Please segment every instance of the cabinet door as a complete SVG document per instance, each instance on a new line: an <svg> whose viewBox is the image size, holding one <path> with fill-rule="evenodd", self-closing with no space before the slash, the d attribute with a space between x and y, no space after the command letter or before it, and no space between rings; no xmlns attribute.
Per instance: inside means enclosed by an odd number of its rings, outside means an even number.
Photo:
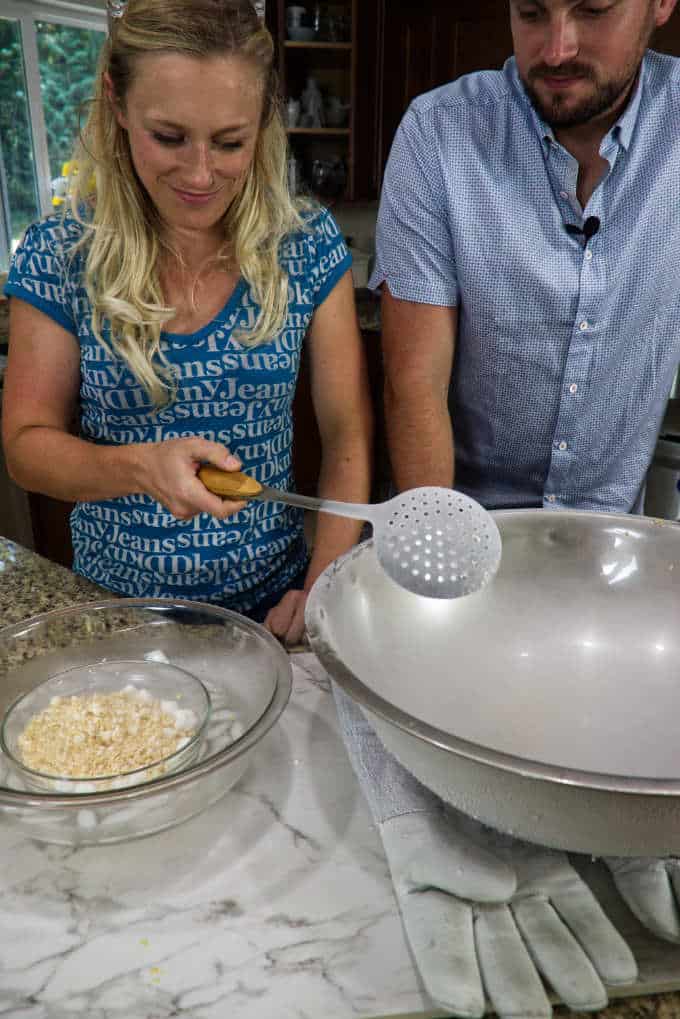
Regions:
<svg viewBox="0 0 680 1019"><path fill-rule="evenodd" d="M381 172L389 153L392 139L405 110L414 97L464 74L483 69L500 68L512 51L507 0L455 0L389 0L379 0L383 7L382 30L382 110L378 147Z"/></svg>
<svg viewBox="0 0 680 1019"><path fill-rule="evenodd" d="M651 47L657 51L680 57L680 8L676 8L665 26L658 30L652 40Z"/></svg>
<svg viewBox="0 0 680 1019"><path fill-rule="evenodd" d="M376 97L375 111L359 108L358 148L363 160L357 165L357 189L362 196L377 196L394 134L405 111L413 97L475 70L500 68L513 51L507 0L377 0L376 4L360 5L358 19L358 55L359 95ZM658 51L680 56L680 5L666 24L655 35L650 45Z"/></svg>
<svg viewBox="0 0 680 1019"><path fill-rule="evenodd" d="M73 504L56 500L44 495L32 493L28 497L30 508L35 551L46 558L69 568L72 566L73 556L69 519Z"/></svg>

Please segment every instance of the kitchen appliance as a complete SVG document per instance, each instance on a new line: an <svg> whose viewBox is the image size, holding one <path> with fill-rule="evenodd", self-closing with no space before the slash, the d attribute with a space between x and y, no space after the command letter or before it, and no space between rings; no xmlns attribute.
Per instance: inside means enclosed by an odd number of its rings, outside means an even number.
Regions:
<svg viewBox="0 0 680 1019"><path fill-rule="evenodd" d="M368 541L327 568L314 585L307 602L306 623L312 647L332 677L363 706L387 748L425 784L466 813L498 829L547 846L594 854L661 856L680 853L680 755L677 738L680 696L680 529L677 525L643 517L572 511L512 510L495 512L504 550L498 573L484 590L454 601L433 601L393 586L378 565L374 544Z"/></svg>

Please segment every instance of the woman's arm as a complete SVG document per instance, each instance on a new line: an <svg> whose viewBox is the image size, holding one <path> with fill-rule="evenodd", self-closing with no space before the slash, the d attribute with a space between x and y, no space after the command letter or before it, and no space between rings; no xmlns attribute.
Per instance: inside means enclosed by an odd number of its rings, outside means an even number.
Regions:
<svg viewBox="0 0 680 1019"><path fill-rule="evenodd" d="M310 357L312 399L320 433L322 452L318 493L321 497L353 502L367 502L370 495L372 429L372 414L365 358L357 320L351 271L347 271L315 312L307 335ZM278 606L269 613L266 623L273 632L291 644L300 640L304 629L304 606L306 595L316 579L328 564L357 543L362 527L361 522L324 513L318 513L313 552L303 592L289 592Z"/></svg>
<svg viewBox="0 0 680 1019"><path fill-rule="evenodd" d="M367 503L370 495L373 420L365 358L357 320L351 271L348 270L314 315L309 336L312 399L321 437L321 462L318 492L320 497L351 502ZM305 584L306 592L330 562L356 544L362 528L361 522L320 512L317 520L313 554Z"/></svg>
<svg viewBox="0 0 680 1019"><path fill-rule="evenodd" d="M227 503L208 492L196 476L197 464L206 460L226 470L238 469L240 464L223 446L200 438L121 446L96 444L69 434L77 403L80 381L79 347L74 335L31 305L13 296L10 301L10 332L9 355L3 393L2 432L8 470L18 485L30 491L40 492L65 501L94 501L143 492L160 502L177 517L191 517L202 510L223 518L243 507L244 503Z"/></svg>

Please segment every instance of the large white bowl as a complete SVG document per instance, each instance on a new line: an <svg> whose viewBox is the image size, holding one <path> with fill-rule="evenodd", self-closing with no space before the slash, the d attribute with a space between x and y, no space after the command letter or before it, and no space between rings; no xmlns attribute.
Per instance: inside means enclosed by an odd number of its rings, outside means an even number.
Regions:
<svg viewBox="0 0 680 1019"><path fill-rule="evenodd" d="M596 513L519 510L494 513L503 540L500 572L483 592L447 602L423 598L400 589L381 571L370 541L329 567L316 583L307 601L307 626L313 648L333 678L368 711L385 745L422 781L464 811L500 829L543 844L581 852L624 855L680 854L680 754L676 732L680 715L680 525L649 518Z"/></svg>

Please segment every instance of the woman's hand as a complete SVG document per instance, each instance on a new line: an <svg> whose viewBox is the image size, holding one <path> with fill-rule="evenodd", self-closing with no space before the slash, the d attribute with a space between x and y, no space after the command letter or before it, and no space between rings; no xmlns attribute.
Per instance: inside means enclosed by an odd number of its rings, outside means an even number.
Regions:
<svg viewBox="0 0 680 1019"><path fill-rule="evenodd" d="M289 590L277 605L268 612L264 622L265 627L276 637L288 646L301 643L305 629L305 622L304 615L307 596L307 592L302 590Z"/></svg>
<svg viewBox="0 0 680 1019"><path fill-rule="evenodd" d="M159 502L177 518L184 521L204 511L219 519L227 518L245 507L247 502L224 500L210 492L197 477L197 472L202 463L207 462L226 471L237 471L241 469L241 461L222 445L199 437L190 437L154 443L142 444L136 447L138 452L138 482L142 491Z"/></svg>

